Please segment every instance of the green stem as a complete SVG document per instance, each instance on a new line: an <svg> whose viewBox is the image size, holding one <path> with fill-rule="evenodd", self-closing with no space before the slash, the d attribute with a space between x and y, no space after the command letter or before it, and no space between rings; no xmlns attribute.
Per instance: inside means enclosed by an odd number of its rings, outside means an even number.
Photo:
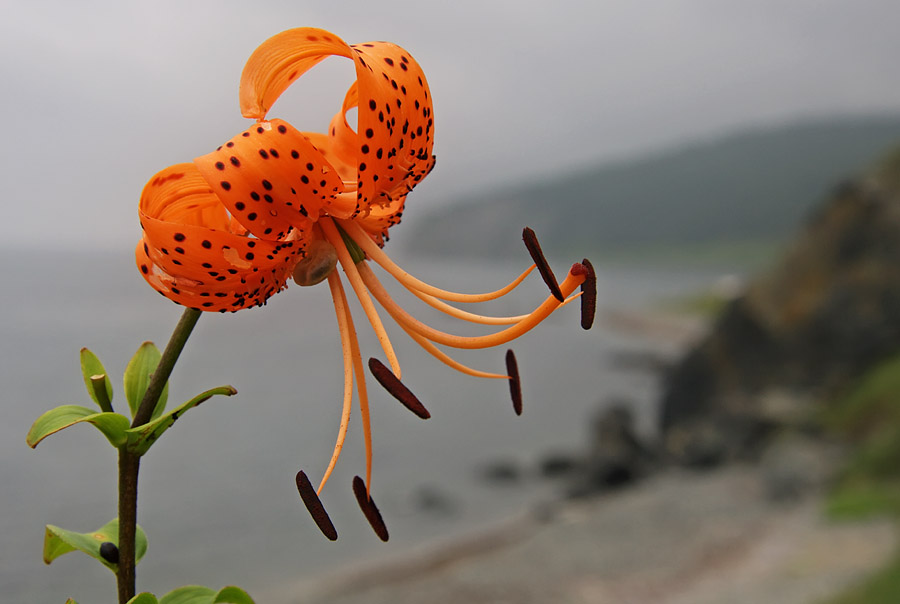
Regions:
<svg viewBox="0 0 900 604"><path fill-rule="evenodd" d="M152 375L150 383L134 417L132 427L144 425L149 421L159 399L177 360L202 312L196 309L186 308L181 317L162 355L156 370Z"/></svg>
<svg viewBox="0 0 900 604"><path fill-rule="evenodd" d="M136 582L135 567L135 542L137 511L137 487L140 456L128 452L124 446L119 451L119 499L118 503L119 511L119 561L117 574L118 603L124 604L135 595Z"/></svg>
<svg viewBox="0 0 900 604"><path fill-rule="evenodd" d="M119 451L119 558L117 580L119 604L124 604L135 595L135 540L137 521L137 491L140 456L130 452L123 446ZM198 310L186 308L174 330L132 422L132 428L148 423L166 383L188 338L202 313Z"/></svg>

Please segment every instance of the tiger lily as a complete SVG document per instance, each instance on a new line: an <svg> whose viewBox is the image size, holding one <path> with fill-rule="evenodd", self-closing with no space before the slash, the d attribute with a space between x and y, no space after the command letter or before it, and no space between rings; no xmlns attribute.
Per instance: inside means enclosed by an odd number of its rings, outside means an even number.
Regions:
<svg viewBox="0 0 900 604"><path fill-rule="evenodd" d="M328 281L340 333L344 370L343 408L334 451L316 490L302 470L295 477L300 494L320 529L332 540L338 536L318 497L337 463L347 432L355 383L365 442L365 480L355 477L353 489L362 509L380 537L387 540L387 531L371 496L372 442L364 366L344 288L336 267L339 263L380 343L390 368L373 357L367 363L377 382L423 419L430 413L400 380L401 369L376 307L376 301L418 345L447 365L472 376L508 380L516 412L521 414L521 395L515 356L508 351L506 373L492 373L470 368L449 357L438 345L466 349L500 346L529 331L557 308L581 296L583 327L591 327L596 283L589 261L576 262L561 283L557 283L530 228L525 230L525 243L535 263L507 286L489 293L469 294L446 291L423 282L398 267L383 251L390 227L400 222L407 195L434 167L432 98L420 65L403 49L386 41L349 45L333 34L313 27L285 31L264 42L250 57L240 80L241 113L255 122L209 154L162 170L145 187L138 206L143 236L136 249L136 263L147 282L171 301L197 310L227 312L263 305L269 297L286 288L290 278L303 287ZM268 110L292 82L329 55L347 57L355 63L356 77L326 133L300 132L283 120L267 118ZM425 303L463 321L506 328L483 336L458 336L439 331L417 320L393 300L369 264L375 263ZM552 293L528 315L505 317L481 316L452 306L449 302L485 302L510 293L537 265ZM347 112L357 108L357 129L347 122Z"/></svg>

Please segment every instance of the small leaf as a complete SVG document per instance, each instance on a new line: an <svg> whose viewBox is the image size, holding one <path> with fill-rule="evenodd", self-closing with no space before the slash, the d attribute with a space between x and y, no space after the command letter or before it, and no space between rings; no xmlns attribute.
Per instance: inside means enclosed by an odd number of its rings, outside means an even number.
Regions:
<svg viewBox="0 0 900 604"><path fill-rule="evenodd" d="M216 604L255 604L254 602L246 592L240 588L235 586L228 586L219 591L214 602Z"/></svg>
<svg viewBox="0 0 900 604"><path fill-rule="evenodd" d="M157 347L151 342L144 342L129 362L125 370L123 382L125 394L133 417L134 416L145 394L150 382L152 374L155 370L161 358L161 354ZM168 382L162 392L151 417L152 420L159 416L165 408L168 394Z"/></svg>
<svg viewBox="0 0 900 604"><path fill-rule="evenodd" d="M64 405L46 412L35 421L28 433L26 440L27 444L33 448L46 437L72 425L84 422L90 423L100 430L113 446L118 448L126 442L126 430L131 426L127 418L119 414L108 412L98 413L93 409L76 405Z"/></svg>
<svg viewBox="0 0 900 604"><path fill-rule="evenodd" d="M94 558L115 573L118 565L110 562L103 558L100 553L101 545L107 542L117 544L119 525L118 519L114 519L102 527L90 533L78 533L70 531L51 525L46 525L45 534L43 556L44 563L49 564L60 556L73 551L81 551ZM135 543L135 553L136 563L143 557L147 549L147 537L139 525L136 530Z"/></svg>
<svg viewBox="0 0 900 604"><path fill-rule="evenodd" d="M111 403L113 396L112 384L104 367L96 355L87 348L82 348L80 352L81 368L86 387L90 396L100 407L102 411L108 412L112 411ZM101 378L102 382L102 387L98 387L95 378Z"/></svg>
<svg viewBox="0 0 900 604"><path fill-rule="evenodd" d="M146 592L139 594L129 600L126 604L159 604L158 600L153 594Z"/></svg>
<svg viewBox="0 0 900 604"><path fill-rule="evenodd" d="M65 604L78 604L76 601L70 598L68 598Z"/></svg>
<svg viewBox="0 0 900 604"><path fill-rule="evenodd" d="M161 598L160 604L212 604L217 593L210 588L202 586L182 586L170 592Z"/></svg>
<svg viewBox="0 0 900 604"><path fill-rule="evenodd" d="M218 395L232 396L238 392L231 386L220 386L206 391L198 395L161 417L148 423L125 431L129 451L142 456L175 421L190 409L199 405L213 396Z"/></svg>
<svg viewBox="0 0 900 604"><path fill-rule="evenodd" d="M168 593L159 600L159 604L255 604L244 590L234 586L225 587L217 592L207 587L201 586L182 586Z"/></svg>

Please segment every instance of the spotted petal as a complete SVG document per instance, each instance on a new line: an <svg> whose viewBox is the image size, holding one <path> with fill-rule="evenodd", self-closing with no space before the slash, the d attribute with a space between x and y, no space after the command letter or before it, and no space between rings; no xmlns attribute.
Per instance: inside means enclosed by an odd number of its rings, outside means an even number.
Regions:
<svg viewBox="0 0 900 604"><path fill-rule="evenodd" d="M350 46L330 32L316 28L303 27L287 30L276 35L263 42L253 53L246 64L242 73L239 93L241 110L244 117L260 120L264 119L270 108L291 83L304 73L329 56L334 55L352 57Z"/></svg>
<svg viewBox="0 0 900 604"><path fill-rule="evenodd" d="M282 239L296 228L303 232L309 232L323 205L345 189L340 175L304 135L285 122L277 119L258 123L237 135L213 152L195 159L194 163L215 194L236 219L254 236L270 239Z"/></svg>
<svg viewBox="0 0 900 604"><path fill-rule="evenodd" d="M432 160L433 130L432 102L426 79L420 67L402 48L387 42L376 42L352 46L357 55L358 98L359 173L361 201L364 205L385 203L409 191L429 171Z"/></svg>
<svg viewBox="0 0 900 604"><path fill-rule="evenodd" d="M283 288L293 266L304 253L305 240L285 241L256 239L248 236L242 226L231 219L221 202L193 164L176 164L158 173L145 187L140 204L140 214L144 235L136 250L137 264L148 283L165 296L181 305L204 310L233 311L263 303L269 297Z"/></svg>
<svg viewBox="0 0 900 604"><path fill-rule="evenodd" d="M272 104L296 78L329 55L349 57L354 61L357 79L349 88L340 112L336 114L329 127L330 141L325 155L337 155L341 160L332 162L339 166L356 166L356 174L343 173L343 178L357 180L357 202L350 216L346 205L341 206L341 212L332 212L336 217L347 218L366 213L376 207L392 207L391 217L396 217L397 209L395 202L411 190L433 167L433 120L431 96L426 79L420 67L404 49L387 42L374 42L350 46L329 32L312 28L299 28L280 33L264 42L251 56L243 72L240 90L241 109L245 116L263 120ZM358 106L358 126L355 132L346 121L347 111Z"/></svg>

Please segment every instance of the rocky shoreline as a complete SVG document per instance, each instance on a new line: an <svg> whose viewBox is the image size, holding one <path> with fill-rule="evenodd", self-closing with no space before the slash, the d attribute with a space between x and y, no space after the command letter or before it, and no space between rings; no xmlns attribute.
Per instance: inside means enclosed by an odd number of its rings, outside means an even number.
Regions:
<svg viewBox="0 0 900 604"><path fill-rule="evenodd" d="M637 437L626 407L608 406L594 420L590 444L582 457L544 459L542 475L560 485L558 498L485 531L415 548L401 556L343 570L335 575L274 587L262 600L307 604L517 603L642 604L813 604L866 577L886 561L899 543L891 520L851 523L831 523L822 512L822 494L833 466L831 452L820 441L795 435L773 441L752 460L688 464L671 463L662 444ZM624 321L615 313L606 319L631 332L636 326L652 340L658 337L663 349L683 349L703 334L702 325L693 319L633 314ZM671 366L666 352L660 355L628 353L621 361L641 370L659 372Z"/></svg>
<svg viewBox="0 0 900 604"><path fill-rule="evenodd" d="M841 524L825 519L822 502L847 454L824 433L818 417L835 396L879 361L898 353L900 305L900 235L900 157L898 153L869 175L838 188L809 221L778 265L748 281L713 322L610 309L602 316L607 324L648 339L650 353L627 352L615 360L629 369L652 372L665 378L657 434L638 434L629 401L601 404L582 455L546 457L541 464L541 475L560 484L558 499L483 533L411 551L406 556L310 582L281 587L271 599L306 604L504 603L681 604L815 604L842 591L883 565L899 545L893 519ZM516 467L494 467L487 476L498 482L516 475Z"/></svg>
<svg viewBox="0 0 900 604"><path fill-rule="evenodd" d="M280 587L264 600L311 604L326 602L337 604L488 603L701 604L803 604L815 602L858 581L888 558L897 544L897 535L890 520L841 524L824 520L818 496L811 494L786 502L769 498L758 466L732 465L708 473L672 468L629 488L599 497L563 501L535 510L484 533L414 550L405 556L346 571L332 577Z"/></svg>

